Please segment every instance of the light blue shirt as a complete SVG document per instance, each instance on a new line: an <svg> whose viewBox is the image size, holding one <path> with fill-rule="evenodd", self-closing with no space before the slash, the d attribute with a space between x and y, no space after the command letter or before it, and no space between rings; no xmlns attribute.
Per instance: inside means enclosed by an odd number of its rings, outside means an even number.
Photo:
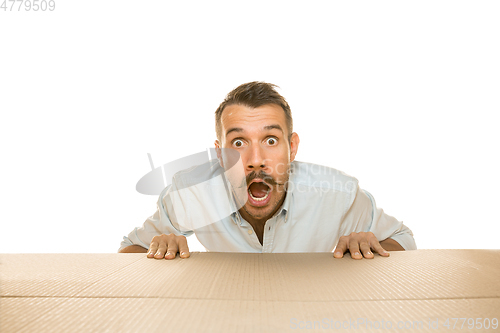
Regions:
<svg viewBox="0 0 500 333"><path fill-rule="evenodd" d="M252 227L239 213L233 196L224 181L224 169L219 165L218 160L214 159L204 164L181 171L174 176L171 184L164 189L159 197L155 214L146 219L142 227L135 228L128 236L124 237L119 250L134 244L148 249L152 238L157 235L171 233L188 237L194 234L207 251L224 252L279 253L294 252L333 252L340 237L355 232L373 232L379 241L391 238L395 240L406 250L416 250L416 245L411 230L402 223L376 206L373 196L359 187L357 179L335 169L319 165L295 161L291 163L289 182L285 199L281 207L265 224L262 245Z"/></svg>

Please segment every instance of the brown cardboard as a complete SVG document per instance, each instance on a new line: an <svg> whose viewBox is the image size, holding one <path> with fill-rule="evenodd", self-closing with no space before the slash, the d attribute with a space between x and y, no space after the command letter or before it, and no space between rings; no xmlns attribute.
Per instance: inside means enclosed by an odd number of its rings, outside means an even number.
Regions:
<svg viewBox="0 0 500 333"><path fill-rule="evenodd" d="M426 332L450 332L455 321L455 331L463 322L451 318L500 318L500 250L419 250L404 252L391 252L389 259L377 255L374 259L352 260L349 255L342 259L334 259L332 253L294 253L270 254L194 252L189 259L161 260L149 259L143 254L0 254L0 327L2 332L80 332L84 331L113 332L296 332L315 324L318 331L350 331L361 332L400 331L396 325L406 325L405 331ZM468 330L467 321L460 331L494 331L476 328ZM448 318L449 328L443 326Z"/></svg>

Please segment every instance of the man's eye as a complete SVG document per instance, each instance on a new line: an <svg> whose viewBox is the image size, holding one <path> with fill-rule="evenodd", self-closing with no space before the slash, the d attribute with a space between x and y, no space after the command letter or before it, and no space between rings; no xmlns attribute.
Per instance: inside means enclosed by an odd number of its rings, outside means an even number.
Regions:
<svg viewBox="0 0 500 333"><path fill-rule="evenodd" d="M278 141L274 138L268 138L267 141L268 144L271 145L275 145L277 142Z"/></svg>
<svg viewBox="0 0 500 333"><path fill-rule="evenodd" d="M240 140L235 140L233 143L233 145L237 147L241 147L243 146L243 142Z"/></svg>

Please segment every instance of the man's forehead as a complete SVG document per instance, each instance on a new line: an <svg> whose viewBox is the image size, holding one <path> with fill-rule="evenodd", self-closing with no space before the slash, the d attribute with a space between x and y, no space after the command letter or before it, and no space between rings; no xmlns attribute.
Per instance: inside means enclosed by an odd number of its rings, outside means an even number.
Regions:
<svg viewBox="0 0 500 333"><path fill-rule="evenodd" d="M228 129L230 127L244 127L242 126L237 126L237 124L243 125L254 124L258 126L263 127L270 125L277 124L285 126L286 121L283 109L279 105L273 104L267 104L256 108L248 107L249 106L235 104L226 107L222 114L221 121L224 129Z"/></svg>

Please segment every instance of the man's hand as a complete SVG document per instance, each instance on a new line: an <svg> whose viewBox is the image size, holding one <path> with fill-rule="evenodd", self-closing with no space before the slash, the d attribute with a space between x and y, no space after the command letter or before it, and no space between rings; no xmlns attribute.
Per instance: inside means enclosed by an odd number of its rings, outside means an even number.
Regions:
<svg viewBox="0 0 500 333"><path fill-rule="evenodd" d="M180 258L188 258L190 255L187 243L187 240L185 236L178 236L172 233L168 235L163 234L158 236L154 236L151 242L147 255L148 258L163 259L174 259L177 253L180 253Z"/></svg>
<svg viewBox="0 0 500 333"><path fill-rule="evenodd" d="M340 237L339 241L334 252L334 258L342 258L344 254L348 249L353 259L358 259L367 258L372 259L375 255L369 250L371 249L381 255L386 257L390 255L380 244L372 232L361 232L357 233L353 232L349 235Z"/></svg>

